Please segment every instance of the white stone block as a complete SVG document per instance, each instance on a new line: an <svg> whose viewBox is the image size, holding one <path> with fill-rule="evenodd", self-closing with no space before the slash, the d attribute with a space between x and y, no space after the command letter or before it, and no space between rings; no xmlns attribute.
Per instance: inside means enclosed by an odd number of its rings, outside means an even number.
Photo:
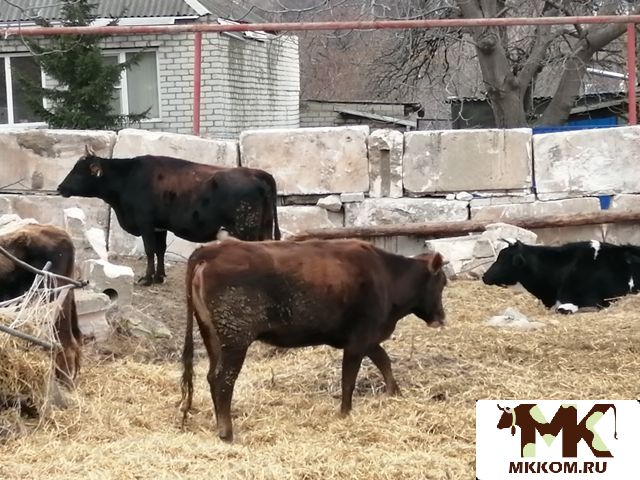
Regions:
<svg viewBox="0 0 640 480"><path fill-rule="evenodd" d="M105 294L84 290L76 290L74 294L78 316L79 328L84 335L99 342L107 339L111 333L112 329L107 320L106 313L112 305L110 297Z"/></svg>
<svg viewBox="0 0 640 480"><path fill-rule="evenodd" d="M538 237L538 243L546 245L561 245L570 242L598 240L596 241L605 241L606 236L607 226L603 225L587 225L583 226L572 226L548 228L536 229L534 230Z"/></svg>
<svg viewBox="0 0 640 480"><path fill-rule="evenodd" d="M534 136L536 184L539 198L549 198L555 195L576 196L638 191L640 183L640 170L637 165L640 154L640 125L614 128L585 130L544 134Z"/></svg>
<svg viewBox="0 0 640 480"><path fill-rule="evenodd" d="M110 157L115 140L116 133L108 131L57 130L42 129L23 130L0 130L0 155L2 166L0 170L0 186L14 190L56 191L58 185L66 176L78 160L85 152L85 146L89 144L99 156Z"/></svg>
<svg viewBox="0 0 640 480"><path fill-rule="evenodd" d="M523 243L533 245L537 243L537 234L526 229L505 223L494 223L486 226L485 230L482 234L482 237L491 241L497 253L501 249L507 246L507 244L501 241L502 239L517 240L521 241Z"/></svg>
<svg viewBox="0 0 640 480"><path fill-rule="evenodd" d="M482 207L498 205L526 203L533 203L536 199L535 194L509 195L505 195L503 194L498 196L487 196L475 197L470 200L470 206L473 210L474 207Z"/></svg>
<svg viewBox="0 0 640 480"><path fill-rule="evenodd" d="M155 132L137 129L123 129L118 134L113 151L113 158L127 158L146 154L168 156L205 164L232 167L239 166L239 157L238 142L231 140L222 140L202 138L197 136L163 132Z"/></svg>
<svg viewBox="0 0 640 480"><path fill-rule="evenodd" d="M344 127L248 130L241 133L240 138L241 165L266 170L275 177L278 187L278 193L286 195L305 194L317 194L351 192L365 192L369 190L369 171L366 142L370 127L363 126Z"/></svg>
<svg viewBox="0 0 640 480"><path fill-rule="evenodd" d="M284 236L293 235L312 229L343 227L343 215L340 213L334 213L317 206L284 206L278 208L278 214L280 229Z"/></svg>
<svg viewBox="0 0 640 480"><path fill-rule="evenodd" d="M425 243L428 251L440 253L450 264L455 274L459 274L463 270L463 266L474 259L474 253L478 240L481 239L480 235L470 235L468 236L453 237L431 240L427 240Z"/></svg>
<svg viewBox="0 0 640 480"><path fill-rule="evenodd" d="M344 193L340 194L340 199L342 203L348 203L361 202L365 200L365 197L363 192L358 192L354 193Z"/></svg>
<svg viewBox="0 0 640 480"><path fill-rule="evenodd" d="M92 290L106 294L113 301L119 305L127 305L131 303L133 293L134 273L132 269L128 266L116 265L107 261L90 259L86 261L82 264L82 278L89 282L89 286Z"/></svg>
<svg viewBox="0 0 640 480"><path fill-rule="evenodd" d="M577 198L553 201L541 201L530 203L495 205L483 207L471 207L471 219L475 220L490 221L507 221L513 219L519 219L525 217L536 217L550 215L564 215L600 212L600 204L598 198L590 198Z"/></svg>
<svg viewBox="0 0 640 480"><path fill-rule="evenodd" d="M342 202L339 195L334 194L319 199L316 205L329 211L334 212L340 212L342 208Z"/></svg>
<svg viewBox="0 0 640 480"><path fill-rule="evenodd" d="M345 226L354 226L387 225L389 224L420 222L466 220L468 216L467 209L467 202L443 199L409 198L395 199L385 198L367 199L361 203L345 204Z"/></svg>
<svg viewBox="0 0 640 480"><path fill-rule="evenodd" d="M396 130L386 129L379 129L372 132L367 139L370 182L369 197L374 198L386 197L399 198L403 196L403 181L402 177L403 163L404 137L402 133Z"/></svg>
<svg viewBox="0 0 640 480"><path fill-rule="evenodd" d="M513 129L503 130L491 129L489 130L455 130L410 132L405 134L405 144L403 162L403 177L404 187L407 191L415 193L522 189L529 188L532 183L532 170L531 129Z"/></svg>

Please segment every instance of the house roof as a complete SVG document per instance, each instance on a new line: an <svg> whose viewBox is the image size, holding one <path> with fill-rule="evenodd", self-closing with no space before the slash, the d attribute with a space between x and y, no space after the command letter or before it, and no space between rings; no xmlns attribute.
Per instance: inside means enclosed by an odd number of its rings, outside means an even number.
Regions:
<svg viewBox="0 0 640 480"><path fill-rule="evenodd" d="M251 23L265 22L265 20L254 12L250 6L244 5L243 0L93 0L96 4L95 15L99 18L110 18L114 17L129 18L172 17L177 18L192 19L207 15ZM11 3L0 1L0 23L7 23L30 22L37 18L44 18L51 21L62 20L62 2L57 2L50 0L19 0Z"/></svg>

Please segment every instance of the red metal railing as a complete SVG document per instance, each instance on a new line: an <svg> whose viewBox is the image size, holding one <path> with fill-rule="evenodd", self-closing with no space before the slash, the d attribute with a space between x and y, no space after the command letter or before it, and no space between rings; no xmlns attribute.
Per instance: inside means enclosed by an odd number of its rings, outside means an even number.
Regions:
<svg viewBox="0 0 640 480"><path fill-rule="evenodd" d="M541 25L608 24L627 24L627 52L629 123L635 125L637 121L636 104L636 70L635 25L640 23L640 15L616 16L602 16L536 17L454 19L434 19L412 20L320 22L235 24L225 24L201 23L172 25L142 26L56 27L9 27L2 30L5 38L15 35L23 36L72 35L79 34L98 35L159 34L194 33L194 111L193 128L194 134L199 135L200 131L201 51L202 33L210 32L249 31L276 31L280 32L291 31L328 30L365 30L462 27Z"/></svg>

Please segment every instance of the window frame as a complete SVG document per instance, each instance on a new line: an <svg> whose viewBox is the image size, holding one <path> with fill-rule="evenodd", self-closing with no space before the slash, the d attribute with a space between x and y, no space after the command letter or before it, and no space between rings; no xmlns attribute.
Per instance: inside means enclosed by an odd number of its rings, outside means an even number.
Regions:
<svg viewBox="0 0 640 480"><path fill-rule="evenodd" d="M155 56L156 66L156 80L157 90L158 116L141 120L140 123L146 123L161 122L163 117L161 96L160 79L160 71L158 59L158 53L156 49L137 49L116 48L112 49L103 49L102 51L104 56L113 56L117 57L117 63L125 63L127 53L151 53ZM121 115L129 115L128 82L127 70L125 68L121 73L119 86L115 88L120 90Z"/></svg>
<svg viewBox="0 0 640 480"><path fill-rule="evenodd" d="M46 122L41 121L25 122L15 123L13 89L13 70L11 64L11 58L22 57L33 57L29 52L16 52L14 53L8 53L0 55L0 58L4 65L5 84L5 92L7 100L7 123L0 123L0 128L10 128L35 127L46 126ZM44 71L40 68L40 85L45 86L45 76ZM45 101L43 97L43 106L46 106Z"/></svg>

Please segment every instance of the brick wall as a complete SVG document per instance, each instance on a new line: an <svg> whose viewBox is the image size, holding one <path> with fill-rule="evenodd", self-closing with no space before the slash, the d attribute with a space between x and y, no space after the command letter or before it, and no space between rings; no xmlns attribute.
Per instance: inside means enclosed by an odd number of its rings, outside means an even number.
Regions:
<svg viewBox="0 0 640 480"><path fill-rule="evenodd" d="M203 35L202 58L201 136L221 138L235 138L243 129L281 127L294 128L299 126L299 67L297 38L282 36L266 42L233 38L227 35L211 33ZM144 121L140 127L144 129L188 134L192 133L193 117L193 34L177 34L173 35L147 35L108 37L102 41L105 49L147 49L156 51L159 75L160 121ZM2 42L2 53L26 52L25 46L18 40L11 39Z"/></svg>

